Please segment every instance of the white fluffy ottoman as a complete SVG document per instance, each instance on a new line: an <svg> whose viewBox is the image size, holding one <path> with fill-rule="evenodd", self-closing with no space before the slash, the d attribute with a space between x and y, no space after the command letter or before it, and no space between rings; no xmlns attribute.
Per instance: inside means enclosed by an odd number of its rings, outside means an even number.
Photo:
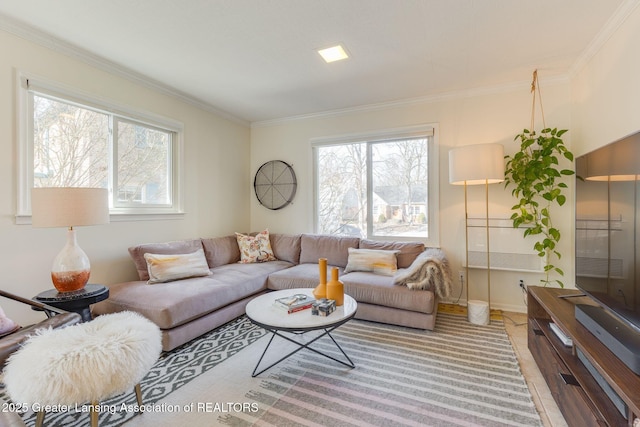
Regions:
<svg viewBox="0 0 640 427"><path fill-rule="evenodd" d="M75 405L89 402L96 404L103 400L130 390L135 387L138 403L142 405L139 383L156 361L161 351L161 333L156 325L139 314L131 312L121 312L100 316L92 321L54 330L45 330L29 339L21 350L11 356L4 371L4 381L9 395L13 401L35 406L56 405ZM97 425L97 413L92 413L92 425ZM37 425L42 423L44 413L39 413Z"/></svg>

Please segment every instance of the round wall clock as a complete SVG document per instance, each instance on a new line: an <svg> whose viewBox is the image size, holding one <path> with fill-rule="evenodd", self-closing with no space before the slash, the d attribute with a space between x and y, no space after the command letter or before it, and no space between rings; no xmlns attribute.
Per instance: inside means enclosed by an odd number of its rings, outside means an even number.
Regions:
<svg viewBox="0 0 640 427"><path fill-rule="evenodd" d="M292 166L285 162L280 160L273 160L267 162L260 166L254 178L254 188L257 199L265 207L272 210L277 210L283 208L292 202L296 192L297 184L296 176Z"/></svg>

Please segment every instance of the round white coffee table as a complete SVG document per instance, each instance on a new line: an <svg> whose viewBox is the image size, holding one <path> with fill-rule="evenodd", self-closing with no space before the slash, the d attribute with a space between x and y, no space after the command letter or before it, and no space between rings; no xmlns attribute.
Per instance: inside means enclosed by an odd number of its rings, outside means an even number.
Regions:
<svg viewBox="0 0 640 427"><path fill-rule="evenodd" d="M289 314L283 309L275 305L275 300L297 294L306 294L312 296L313 289L305 288L297 288L266 293L250 301L246 307L246 315L253 323L272 333L271 337L252 373L252 377L257 376L303 349L307 349L349 367L354 368L354 364L330 333L334 330L354 317L357 309L357 302L351 297L345 294L343 306L336 307L334 312L327 316L311 315L311 308ZM296 345L295 349L267 367L257 371L260 365L276 335ZM346 361L338 359L309 346L324 336L328 336L344 356ZM292 338L312 331L321 331L320 334L307 342L302 342Z"/></svg>

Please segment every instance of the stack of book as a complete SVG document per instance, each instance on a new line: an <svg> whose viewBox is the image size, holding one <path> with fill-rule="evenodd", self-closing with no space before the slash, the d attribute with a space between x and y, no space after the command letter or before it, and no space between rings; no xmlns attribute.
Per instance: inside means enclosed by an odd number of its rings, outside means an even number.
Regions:
<svg viewBox="0 0 640 427"><path fill-rule="evenodd" d="M287 297L279 298L275 300L275 306L285 309L288 313L292 313L300 311L311 308L315 300L316 299L310 296L302 294L297 294Z"/></svg>

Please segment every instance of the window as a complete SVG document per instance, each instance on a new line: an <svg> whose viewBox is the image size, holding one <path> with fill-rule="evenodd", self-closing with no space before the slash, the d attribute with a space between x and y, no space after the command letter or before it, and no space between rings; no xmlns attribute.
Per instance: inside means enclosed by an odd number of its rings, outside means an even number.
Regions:
<svg viewBox="0 0 640 427"><path fill-rule="evenodd" d="M438 187L437 156L433 127L421 127L416 129L388 132L383 135L361 135L333 140L327 139L312 141L316 184L316 232L325 234L346 235L380 239L419 239L435 246L438 242L438 220L437 215Z"/></svg>
<svg viewBox="0 0 640 427"><path fill-rule="evenodd" d="M34 187L99 187L108 189L110 196L110 209L112 214L173 214L181 212L178 172L178 160L181 125L161 119L151 118L135 112L124 112L120 109L46 84L38 83L21 78L20 175L19 208L18 217L30 215L30 190Z"/></svg>

